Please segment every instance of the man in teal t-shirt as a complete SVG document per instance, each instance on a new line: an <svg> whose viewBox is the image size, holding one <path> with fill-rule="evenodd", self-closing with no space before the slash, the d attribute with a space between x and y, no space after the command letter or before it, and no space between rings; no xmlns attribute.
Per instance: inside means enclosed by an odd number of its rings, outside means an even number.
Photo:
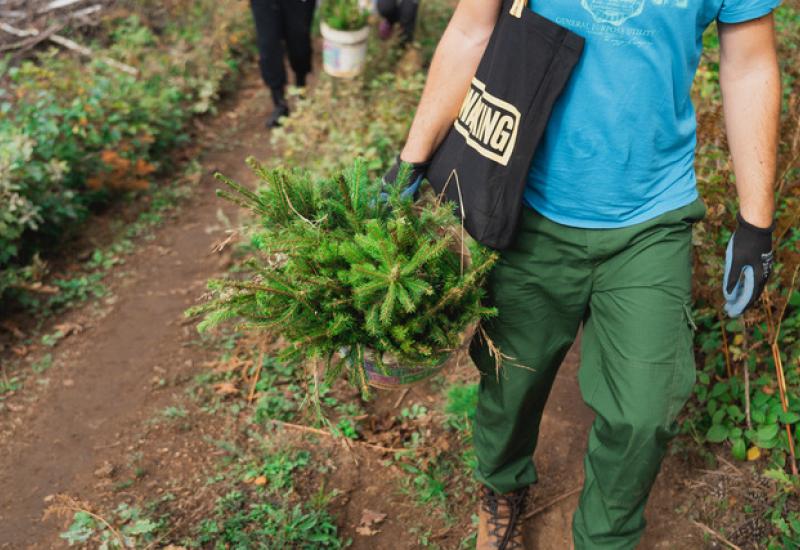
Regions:
<svg viewBox="0 0 800 550"><path fill-rule="evenodd" d="M546 218L572 227L611 228L637 224L690 203L697 198L694 169L695 118L690 91L701 53L703 32L713 20L731 24L757 19L771 12L780 0L543 0L532 5L536 12L584 37L586 49L556 107L532 164L524 200Z"/></svg>
<svg viewBox="0 0 800 550"><path fill-rule="evenodd" d="M532 10L586 38L583 55L555 108L530 167L521 219L513 244L503 252L487 283L487 301L499 311L470 346L471 357L482 374L473 429L480 491L478 549L523 549L521 525L529 486L539 479L533 458L545 403L562 360L581 329L580 392L595 414L584 456L585 481L573 522L573 542L578 550L633 549L645 529L644 509L668 443L677 432L676 417L690 394L695 380L691 309L692 225L706 213L697 193L693 167L697 129L689 92L701 53L703 31L716 20L720 39L720 81L728 142L734 165L740 209L737 228L727 250L723 289L728 315L736 316L756 302L770 273L774 207L773 190L781 93L772 15L778 0L535 0ZM399 185L419 184L430 156L452 125L503 4L502 0L461 0L434 56L425 90L400 159L412 163L407 182L396 182L397 164L384 178ZM565 428L559 434L561 446L580 452L584 440ZM506 360L500 373L494 369L497 348ZM560 548L560 542L549 541L537 547Z"/></svg>

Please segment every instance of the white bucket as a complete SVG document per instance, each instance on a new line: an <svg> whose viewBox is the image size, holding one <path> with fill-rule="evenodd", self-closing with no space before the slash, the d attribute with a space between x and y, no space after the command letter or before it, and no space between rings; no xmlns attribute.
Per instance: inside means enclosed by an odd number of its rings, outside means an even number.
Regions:
<svg viewBox="0 0 800 550"><path fill-rule="evenodd" d="M365 63L367 47L367 41L369 34L369 25L354 31L344 31L331 28L324 22L320 22L320 29L323 39L323 67L326 72L334 77L349 78L356 76L362 71Z"/></svg>

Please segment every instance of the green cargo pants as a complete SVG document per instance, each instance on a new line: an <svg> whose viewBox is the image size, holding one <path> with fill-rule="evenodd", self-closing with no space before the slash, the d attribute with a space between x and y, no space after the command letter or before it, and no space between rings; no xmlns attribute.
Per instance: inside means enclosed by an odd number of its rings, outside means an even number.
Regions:
<svg viewBox="0 0 800 550"><path fill-rule="evenodd" d="M475 337L469 352L482 374L474 428L478 480L502 494L536 482L537 474L532 459L544 406L559 366L583 323L579 384L583 398L596 414L584 460L585 482L573 523L575 549L633 549L644 531L644 506L670 439L676 434L676 416L690 395L695 379L690 311L691 277L691 225L705 215L705 206L699 201L634 226L610 229L583 229L559 225L526 208L513 246L503 252L488 281L488 301L498 309L498 316L485 323L486 333L507 357L498 376L484 338Z"/></svg>

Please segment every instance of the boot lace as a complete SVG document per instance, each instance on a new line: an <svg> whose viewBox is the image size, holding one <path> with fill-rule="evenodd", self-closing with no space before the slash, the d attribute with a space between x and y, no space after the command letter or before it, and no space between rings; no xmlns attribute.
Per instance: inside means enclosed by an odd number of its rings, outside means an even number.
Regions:
<svg viewBox="0 0 800 550"><path fill-rule="evenodd" d="M489 515L488 525L490 536L499 541L497 550L524 550L521 541L521 518L525 508L528 491L526 487L505 495L497 493L487 487L483 487L481 505ZM501 510L506 513L501 514Z"/></svg>

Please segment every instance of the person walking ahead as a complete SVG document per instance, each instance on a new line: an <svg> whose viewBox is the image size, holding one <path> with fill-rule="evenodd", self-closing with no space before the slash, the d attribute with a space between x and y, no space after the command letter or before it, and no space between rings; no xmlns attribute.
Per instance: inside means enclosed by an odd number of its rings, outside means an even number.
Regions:
<svg viewBox="0 0 800 550"><path fill-rule="evenodd" d="M721 47L720 80L728 141L733 160L740 208L738 225L730 246L724 285L730 315L738 315L759 297L770 270L774 206L773 199L780 97L780 82L771 12L780 0L582 0L535 0L531 9L586 38L584 53L555 108L530 168L521 220L513 245L504 251L489 280L488 300L499 312L486 326L489 336L509 358L498 376L485 341L474 339L470 353L482 375L474 427L478 479L482 484L479 513L478 548L523 548L520 524L528 486L538 480L533 458L542 412L557 370L582 324L580 383L583 398L596 414L584 462L585 482L572 524L575 549L633 549L643 533L645 504L670 439L676 434L676 417L689 396L695 380L690 308L692 224L703 217L706 209L698 196L693 167L697 128L689 92L701 53L702 32L717 20ZM498 16L502 0L461 0L438 46L408 139L398 158L413 164L410 178L416 180L455 119ZM750 281L737 287L741 275Z"/></svg>
<svg viewBox="0 0 800 550"><path fill-rule="evenodd" d="M419 7L419 0L377 0L377 10L382 19L379 25L379 34L383 39L387 39L392 35L394 24L399 23L401 34L401 43L406 44L412 41L414 36L417 14Z"/></svg>
<svg viewBox="0 0 800 550"><path fill-rule="evenodd" d="M289 62L295 77L295 84L299 87L305 87L307 75L312 69L311 27L315 6L315 0L251 0L251 9L255 20L259 58L259 65L263 81L271 91L274 108L267 122L268 127L277 127L280 123L280 118L289 114L289 110L285 97L287 78L284 59L284 43L288 52Z"/></svg>

